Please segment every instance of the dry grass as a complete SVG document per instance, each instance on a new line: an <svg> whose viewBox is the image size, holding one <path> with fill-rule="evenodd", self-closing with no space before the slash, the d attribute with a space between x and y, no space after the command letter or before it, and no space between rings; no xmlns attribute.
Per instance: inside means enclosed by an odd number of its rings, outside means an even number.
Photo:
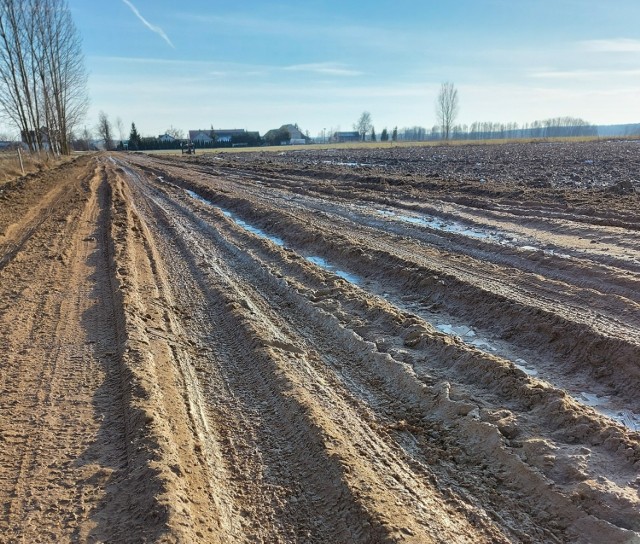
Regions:
<svg viewBox="0 0 640 544"><path fill-rule="evenodd" d="M318 144L283 146L255 147L219 148L197 149L197 155L254 152L258 151L271 152L306 150L347 149L372 149L381 148L385 149L399 147L428 147L451 146L519 144L552 142L565 143L595 142L606 140L619 140L640 139L640 137L608 138L590 136L586 137L533 138L472 140L430 141L418 142L414 141L400 142L359 142ZM150 150L143 153L170 155L181 155L181 150Z"/></svg>
<svg viewBox="0 0 640 544"><path fill-rule="evenodd" d="M19 177L23 175L17 150L6 150L0 151L0 185ZM24 174L26 174L50 167L60 161L56 160L44 153L30 153L25 151L21 151L22 159L22 164L24 168Z"/></svg>

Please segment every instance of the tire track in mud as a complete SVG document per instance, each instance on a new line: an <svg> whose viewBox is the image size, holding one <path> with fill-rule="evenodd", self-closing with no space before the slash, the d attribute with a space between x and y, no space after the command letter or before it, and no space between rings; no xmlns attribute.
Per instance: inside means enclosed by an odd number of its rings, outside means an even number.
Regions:
<svg viewBox="0 0 640 544"><path fill-rule="evenodd" d="M403 223L404 232L397 221L390 222L388 218L381 217L375 213L371 214L370 204L378 202L396 210L403 209L414 212L426 209L438 212L438 217L448 220L465 214L458 210L453 216L451 211L444 213L440 208L451 204L434 205L427 202L419 202L417 198L403 204L386 197L382 198L356 192L355 197L342 199L332 196L332 205L314 195L314 178L300 179L297 183L307 182L304 187L296 185L294 180L282 180L275 188L269 185L269 191L265 191L255 178L259 176L254 173L249 180L237 175L232 175L233 181L227 181L215 175L216 170L212 170L213 178L209 178L216 183L215 190L224 193L246 193L245 202L250 196L258 201L263 200L274 202L276 208L284 207L292 210L298 207L312 211L344 221L346 225L353 224L387 230L394 222L396 228L391 230L401 236L410 232L412 239L423 240L431 245L441 246L450 252L469 252L474 249L485 248L480 254L483 261L492 261L503 265L514 259L518 261L518 269L529 266L531 272L538 272L541 264L537 259L530 262L527 258L517 259L517 248L503 247L484 243L480 240L458 235L454 231L448 234L453 237L454 244L450 249L443 245L443 236L448 233L436 230L436 236L429 235L434 230L425 225L419 229L407 222ZM617 286L612 280L629 283L629 289L625 290L626 296L637 297L638 279L634 282L632 278L625 278L621 272L609 267L604 272L602 278L607 280L604 293L608 293ZM550 254L545 257L552 265L561 269L577 265L575 258L569 261L555 257ZM586 277L584 265L571 276L565 276L567 281L578 287L586 280L577 276L581 271ZM470 210L483 220L483 228L487 229L485 209ZM536 224L543 231L546 224L542 218L535 218ZM596 291L603 287L599 281L587 285ZM228 202L236 205L241 204L241 200L237 198ZM558 270L549 269L549 272L562 276ZM198 176L199 181L206 180L205 176ZM560 233L555 233L556 238L562 237ZM598 255L591 253L591 259ZM589 266L593 267L594 262L589 262ZM352 203L357 197L357 205ZM217 199L225 196L218 194ZM463 248L456 249L457 244ZM419 214L414 217L418 221ZM564 225L565 233L568 228ZM485 215L480 216L482 210Z"/></svg>
<svg viewBox="0 0 640 544"><path fill-rule="evenodd" d="M506 284L498 278L494 280L498 287L492 290L497 292L513 289L513 294L506 291L508 298L516 300L523 296L527 305L535 306L537 299L550 299L543 294L550 291L557 296L566 296L564 301L551 300L569 308L582 309L579 304L572 303L570 297L577 299L591 298L593 307L598 308L599 299L609 292L601 293L594 287L587 291L576 282L571 286L559 281L550 281L549 277L545 276L544 283L540 283L540 274L525 274L523 270L506 265L507 273L519 275L517 283L512 281L514 285ZM456 258L464 261L459 264L451 259L452 249L435 252L413 245L420 231L408 224L403 231L399 229L395 238L390 236L390 244L402 246L408 230L411 234L411 247L413 251L423 252L430 261L434 258L445 261L452 261L448 265L452 275L461 278L465 283L479 284L481 280L485 282L490 281L495 269L487 269L483 262L487 260L495 261L495 257L488 259L489 252L482 253L482 259L468 259L460 254ZM330 208L325 205L312 203L311 209L322 213L316 213L314 220L328 228L335 227L337 222L342 223L344 230L349 231L356 227L363 231L362 237L367 236L370 226L377 230L389 231L388 222L372 221L368 215L349 208L343 211ZM300 213L300 206L307 208L308 204L303 201L277 198L278 204L271 207L291 210L285 217L287 223ZM276 200L267 195L259 195L256 191L242 187L242 191L258 200ZM242 200L237 198L228 198L229 206L241 208L248 203L247 199ZM634 317L638 308L637 300L630 306L629 310L623 313L623 317ZM633 290L627 292L632 296L637 297L638 281L632 284ZM611 318L614 322L614 329L622 324L619 319L616 323L615 313ZM473 276L465 280L465 271ZM393 256L393 251L387 247L386 252ZM608 307L602 306L601 311L606 312ZM447 273L447 268L443 267L443 272ZM499 248L499 255L504 248ZM615 312L620 315L620 308ZM607 303L606 298L601 304ZM575 276L570 279L575 281Z"/></svg>
<svg viewBox="0 0 640 544"><path fill-rule="evenodd" d="M582 412L574 405L552 391L548 393L539 390L539 385L533 384L529 384L528 386L533 394L531 397L532 405L527 405L523 408L516 408L516 416L514 419L514 414L504 408L508 406L513 409L513 399L506 404L499 403L496 407L492 408L488 405L480 403L482 421L477 423L475 417L465 418L464 415L472 412L479 405L463 401L457 401L452 399L453 395L449 393L449 390L456 390L456 395L462 394L464 399L465 385L461 389L460 385L449 386L446 382L440 382L433 389L429 391L428 398L430 398L423 407L427 414L435 414L435 418L441 425L444 420L446 428L446 433L450 436L459 438L459 444L466 444L467 449L471 448L471 454L467 453L468 457L468 462L472 464L480 462L483 464L489 464L488 474L483 478L495 478L500 474L519 474L515 479L515 483L511 481L510 485L510 489L515 489L516 497L515 502L521 506L512 509L507 517L513 520L518 519L519 523L511 523L505 520L501 526L505 529L508 527L514 531L511 538L516 538L515 534L519 535L517 538L523 538L523 535L514 527L521 526L526 526L518 516L528 515L529 510L533 507L535 513L535 505L523 506L523 502L527 494L541 501L541 497L547 497L543 502L548 501L549 507L552 511L560 510L564 514L555 514L555 521L550 521L551 518L537 517L535 524L545 526L547 522L551 523L549 531L546 537L542 534L539 535L540 539L552 541L554 539L549 535L557 534L558 530L563 531L567 531L575 537L585 531L587 526L593 534L600 534L603 538L606 533L610 534L605 538L620 538L622 542L629 536L607 524L607 522L595 521L595 518L590 520L580 513L583 508L592 513L597 517L602 516L615 524L620 524L621 527L628 526L629 521L622 519L629 514L635 508L629 503L624 502L629 499L630 495L626 492L627 499L623 499L621 503L614 497L618 490L614 489L617 484L612 486L610 491L606 491L606 486L594 486L593 488L583 485L584 475L595 469L597 471L597 466L602 456L608 457L607 451L612 449L615 450L621 442L617 441L621 439L623 444L628 439L619 434L616 430L612 436L612 429L602 425L596 421L592 420L590 424L588 422L591 417ZM461 371L468 376L472 380L477 379L483 374L483 368L493 368L491 375L494 378L499 376L495 374L496 362L488 360L489 366L480 365L480 369L472 370L481 360L475 355L471 355L464 349L459 346L447 347L445 341L444 352L441 347L431 351L427 349L426 359L434 358L443 362L452 357L451 349L459 354L452 359L460 361L454 365L454 371ZM260 301L268 307L272 307L270 311L264 310L257 312L262 318L270 312L275 312L275 315L285 315L291 310L290 306L296 305L283 294L281 295L287 300L286 311L278 310L278 306L274 306L274 297L279 291L276 285L273 284L273 275L268 275L260 280L251 280L253 284L261 285L261 281L265 281L269 287L270 293L263 295L249 294L253 291L242 291L243 295L252 301ZM420 393L425 394L419 386L419 381L406 377L411 375L411 370L405 366L403 367L396 361L392 359L391 366L393 369L391 381L397 381L403 385L398 391L398 386L392 387L388 385L393 393L393 395L406 396L408 391L412 393L416 397L420 397ZM549 433L552 433L544 438L539 438L529 435L530 431L526 431L527 425L526 419L522 413L518 414L518 410L532 410L537 413L541 408L543 411L554 406L551 415L546 425L551 425ZM206 228L211 236L223 247L228 247L229 243L228 238L215 235L215 231L211 230L207 225L213 222L219 223L221 219L225 230L228 230L228 223L221 215L207 211L204 224L201 219L196 220L191 228L183 228L181 233L186 241L198 236L199 230ZM587 440L592 440L596 437L602 437L596 439L596 443L609 442L603 447L596 446L593 451L598 454L585 463L579 460L579 456L575 453L579 451L579 447L568 446L577 436L581 436L580 440L585 440L585 436L590 436L594 437ZM433 343L432 333L417 319L408 331L405 323L404 328L405 341L412 343L416 337L423 348L426 344ZM254 237L254 242L250 244L251 237L245 237L244 242L237 243L236 249L229 249L228 253L235 257L231 260L236 260L239 267L242 268L243 259L240 257L249 253L252 259L255 259L256 246ZM484 380L489 389L494 388L494 394L497 394L499 399L500 394L505 394L500 390L508 385L509 381L521 382L519 387L526 385L523 381L523 376L512 372L507 365L504 369L505 371L504 376L498 384L490 385L490 380ZM170 210L165 212L168 222L171 218L184 217L189 217L193 212L188 210L195 206L191 203L186 209L184 205L170 204L168 200L163 206L169 206ZM519 423L523 428L518 430L515 434L520 434L524 429L524 434L518 439L513 439L513 443L512 447L517 449L510 451L505 446L504 441L504 437L509 435L509 425L513 428L514 422L517 429ZM351 396L347 392L351 390L349 386L340 387L340 384L348 383L355 378L352 375L345 383L344 378L340 378L337 382L333 382L333 389L342 391L340 398L348 398ZM265 259L260 266L260 270L268 270L271 268L278 268L273 263L283 261L283 256L280 254L276 256L270 255L269 259ZM285 325L280 325L275 329L280 330L285 330L293 326L294 331L293 338L305 338L305 334L309 334L289 322ZM276 278L280 278L280 282L288 283L289 287L297 283L289 278L290 271L273 272ZM622 489L626 486L627 478L631 477L634 472L630 465L628 469L622 469L621 473L627 474L621 478L612 478L618 481ZM623 454L618 456L618 461L612 461L616 456L615 452L610 459L611 467L615 466L617 470L625 464L625 460L624 449L628 446L621 446L623 449ZM572 475L568 468L572 463L579 463L590 467L586 472L581 474L580 470ZM374 347L375 343L370 340L364 349L365 353L374 360L376 359ZM255 267L259 265L245 263L244 267L248 266L246 274L242 276L243 278L256 277ZM337 289L333 296L328 298L344 302L345 293L343 289ZM486 440L490 436L495 436L498 441L488 440L488 444L478 444L477 439L473 439L472 436L484 436ZM413 427L418 429L421 427L413 423L401 420L405 422L396 422L400 429L412 428ZM565 435L552 438L554 431L568 425L571 431L567 431ZM584 497L581 504L575 503L575 499L570 498L575 491L571 490L579 490ZM547 488L547 484L543 483L547 477L552 480L556 480L556 486L560 486L550 491ZM486 489L490 487L485 480L483 483L481 478L481 484L476 483L475 494L482 497L482 493L477 490L483 487ZM332 366L331 358L321 358L322 363L318 366L325 369ZM247 280L239 280L233 275L233 280L229 280L230 290L233 291L233 287ZM207 252L202 252L203 265L193 264L198 267L202 266L209 267L211 262L206 258ZM621 512L625 512L622 517L605 513L610 508L617 509ZM322 343L316 332L312 339L309 340L309 343L316 346ZM257 311L251 304L249 308L233 308L245 314L252 311ZM557 461L548 466L544 466L543 458L556 458L557 455ZM421 455L428 458L429 454L433 456L433 445L430 445ZM577 434L572 437L571 432L575 432L580 425L584 426L585 424L588 426L581 431L583 435ZM540 469L545 476L535 484L537 476L534 476ZM372 330L370 325L367 327L361 327L360 332L363 333L369 329L367 333L371 334ZM250 335L260 337L260 331L249 329ZM540 423L536 423L535 416L529 423L531 428L535 428ZM304 277L310 275L309 265L304 265ZM541 392L543 398L547 397L549 404L541 403L540 396ZM335 337L330 341L326 341L329 346L338 343ZM468 514L469 503L473 501L468 500L463 511L466 511L468 516L473 517ZM458 475L457 483L458 490L462 487L460 483L460 478ZM309 305L307 300L300 308L308 308ZM518 448L523 448L524 442L524 455L518 451ZM495 462L490 460L495 458L499 459L498 467ZM198 254L202 250L199 248L191 252ZM558 520L561 519L560 525L565 529L558 529ZM227 262L231 257L228 256L220 261ZM312 382L317 382L319 378L314 375ZM410 337L416 330L420 333L416 336ZM501 515L496 513L493 519L499 519ZM297 285L298 290L304 289L304 285ZM389 330L383 327L382 331L389 334ZM501 508L506 508L504 504L498 506L497 511ZM317 403L318 397L314 395L313 401ZM391 311L389 310L384 310L381 315L383 315ZM284 345L290 347L291 342L287 341ZM504 477L500 477L498 481L503 482L505 481ZM265 242L260 242L259 247L265 246ZM467 355L460 358L460 351ZM513 392L515 398L518 394L517 389ZM372 404L366 403L368 409L371 409ZM202 210L198 210L198 215L202 217ZM276 253L281 253L285 250L277 249ZM479 394L471 392L471 398ZM566 436L566 439L570 442L564 442L562 436ZM629 444L638 444L632 441L625 443ZM344 355L337 358L343 361ZM402 329L402 326L396 325L397 329ZM387 381L389 381L388 373L389 371L387 368ZM441 399L437 401L433 400L434 397ZM527 464L522 461L528 458ZM605 506L603 511L604 504L609 504L612 506ZM242 239L243 235L235 235ZM449 364L445 364L442 368L446 368ZM370 305L370 301L364 305L366 306ZM353 329L353 323L348 327ZM414 364L414 369L420 366ZM366 390L371 391L370 385ZM311 315L314 315L315 311L311 311ZM443 334L435 338L442 338ZM342 338L337 340L343 341L346 339ZM435 341L436 345L442 341ZM414 397L412 406L416 402ZM462 455L461 458L464 459L466 455ZM279 350L284 346L279 345ZM357 400L362 403L362 398ZM515 443L520 441L520 446ZM461 459L456 459L458 464ZM512 475L507 481L512 480ZM300 282L300 276L296 276ZM309 319L309 315L303 314ZM338 334L334 330L333 335ZM474 402L478 402L477 396ZM406 405L402 410L406 411ZM336 329L341 330L339 325ZM485 404L487 398L485 393ZM382 417L378 412L377 416ZM347 295L346 299L351 299ZM398 333L400 337L403 333ZM293 345L297 345L294 340ZM400 372L399 368L404 368ZM362 381L361 376L358 381ZM459 421L461 416L463 421ZM508 443L512 439L507 439ZM480 505L483 501L478 501ZM398 448L397 443L394 447ZM285 263L288 260L284 258ZM418 386L418 392L415 391ZM523 419L522 422L517 420ZM634 462L632 457L631 463ZM331 326L329 330L333 330ZM523 514L526 510L527 514ZM446 390L446 393L441 393ZM536 408L537 404L540 407ZM459 413L460 409L463 412ZM631 451L634 451L633 446ZM502 468L499 468L501 463ZM608 475L613 477L613 474ZM154 198L161 198L157 196ZM252 248L250 251L248 247ZM560 438L559 442L556 440ZM587 431L588 428L592 429ZM320 298L326 298L321 296Z"/></svg>
<svg viewBox="0 0 640 544"><path fill-rule="evenodd" d="M529 274L510 267L503 270L446 250L442 251L426 245L416 245L412 239L389 235L343 217L327 216L324 212L303 218L303 209L295 209L300 202L291 203L279 198L274 206L268 206L272 198L268 190L260 199L250 197L255 189L247 189L244 182L208 178L206 185L199 179L192 185L213 201L237 212L255 225L288 240L295 246L312 248L320 254L330 255L334 263L371 279L397 285L398 290L413 293L427 305L442 307L465 322L505 340L526 354L525 360L541 357L555 362L541 365L562 380L567 371L578 375L581 382L599 382L604 386L601 395L623 396L624 404L617 407L637 410L638 370L633 361L638 358L637 328L633 320L638 304L629 299L612 296L607 288L600 293L580 287L575 280L571 284L552 282L534 269ZM336 230L336 219L344 221L342 228ZM599 300L604 307L596 310L592 307ZM182 171L182 178L191 179L190 173ZM539 346L532 355L530 346ZM182 183L178 170L176 182ZM357 248L354 238L362 242ZM378 276L371 272L376 268Z"/></svg>
<svg viewBox="0 0 640 544"><path fill-rule="evenodd" d="M583 267L593 268L596 263L606 268L600 279L610 283L613 271L618 280L625 270L640 271L640 252L636 244L627 243L629 229L638 231L640 224L637 214L628 216L623 223L618 224L610 219L597 222L598 209L590 208L589 215L565 212L576 205L548 202L538 205L531 201L524 207L521 202L498 195L496 201L481 196L471 197L456 197L456 189L447 184L445 191L435 183L423 182L408 186L407 182L390 186L384 179L377 183L368 183L366 175L345 175L326 173L281 170L277 173L264 174L259 169L249 170L243 164L232 167L209 166L196 163L189 166L203 174L232 180L231 188L241 183L244 190L258 197L266 184L269 189L268 197L286 201L300 198L302 205L322 210L327 208L327 200L345 203L346 217L353 217L359 208L387 208L399 216L409 213L416 214L416 220L424 216L457 223L462 219L469 228L479 227L487 235L503 234L502 242L510 242L509 238L514 234L543 247L551 245L553 253L548 250L544 253L554 266L565 267L573 262L557 261L556 252L570 253L573 261L583 262L581 282L590 282L591 273ZM477 245L467 243L474 241L464 236L449 235L441 230L435 228L435 236L428 236L429 243L438 246L451 241L464 247L465 252ZM483 252L483 259L491 261L506 252L507 260L524 242L513 242L502 247L490 246L491 250ZM620 255L602 254L602 244L613 241L614 246L633 248L635 257L632 261L622 259ZM538 264L535 260L531 263L522 258L519 265ZM331 211L340 214L340 205ZM598 290L601 286L596 282L593 287ZM583 236L590 243L581 243ZM558 273L552 267L547 272ZM166 165L175 165L165 159ZM415 237L416 229L410 234ZM578 276L570 278L575 281Z"/></svg>
<svg viewBox="0 0 640 544"><path fill-rule="evenodd" d="M112 190L112 225L113 255L118 301L124 315L122 335L125 339L121 349L124 373L124 385L128 414L128 444L132 477L126 490L138 505L139 532L148 538L165 540L221 542L234 533L223 493L215 489L218 476L212 463L217 453L207 435L206 421L201 411L200 391L194 382L190 361L192 356L189 338L181 333L172 296L146 227L141 221L128 190L119 173L107 164Z"/></svg>
<svg viewBox="0 0 640 544"><path fill-rule="evenodd" d="M101 523L99 513L122 462L122 416L113 387L117 380L117 364L114 357L113 316L102 302L109 298L105 246L98 241L101 235L98 218L104 205L104 184L97 169L85 163L63 171L56 206L50 206L36 228L28 221L18 226L17 234L24 241L1 271L4 303L0 312L3 333L0 338L5 355L0 380L0 442L0 498L2 502L0 529L4 542L80 540L108 538L110 529ZM22 237L21 228L29 233Z"/></svg>
<svg viewBox="0 0 640 544"><path fill-rule="evenodd" d="M46 186L54 185L43 194L43 187L35 187L34 175L27 176L28 183L23 182L19 185L22 193L28 193L42 194L40 201L34 206L24 208L14 215L11 222L3 221L0 225L0 270L10 262L20 251L32 236L61 206L66 199L71 198L70 191L73 187L66 183L52 184L49 179ZM60 175L67 175L68 164L48 173L48 178ZM11 205L12 200L7 199ZM80 174L82 178L86 174ZM88 177L84 181L88 181Z"/></svg>
<svg viewBox="0 0 640 544"><path fill-rule="evenodd" d="M296 529L312 541L396 541L405 530L405 537L421 535L416 541L424 542L433 539L419 527L414 527L403 508L393 513L393 501L387 507L387 512L382 513L378 508L386 502L384 488L377 484L378 493L369 492L359 499L352 497L353 491L342 482L345 477L343 466L349 467L350 477L355 478L364 468L363 462L334 461L331 457L344 455L333 443L350 443L337 427L336 406L346 408L340 398L332 394L323 403L326 409L318 411L319 395L323 390L327 394L333 390L306 363L306 351L288 339L292 334L272 310L265 309L266 300L242 280L210 264L215 271L216 283L223 281L223 287L204 287L216 306L235 306L225 320L232 320L232 327L219 325L232 338L224 340L219 329L216 334L217 343L229 347L233 354L233 367L224 369L228 381L242 399L244 412L259 412L270 424L263 427L262 433L277 434L262 445L262 460L268 460L268 471L280 493L290 494L289 486L297 490L292 497L295 508L282 502L278 507L283 536L294 537ZM193 240L193 228L179 227L177 213L164 211L163 215L189 247L184 253L184 261L193 260L193 255L210 254ZM297 376L290 365L303 365L312 376ZM270 450L285 451L290 462L285 466ZM301 384L314 383L316 395L311 400ZM242 316L242 307L237 300L250 305L251 317ZM380 464L381 449L379 439L377 455L369 458L369 463ZM270 532L268 523L265 538L276 541L278 532ZM232 340L239 330L245 330L246 340ZM375 482L376 478L366 469L364 482ZM360 431L363 439L370 441L371 430ZM361 502L369 503L370 512L362 511ZM452 525L453 520L439 519L438 524ZM292 464L301 472L297 475L290 473ZM402 518L406 521L404 526L393 528ZM338 502L322 513L333 500ZM282 421L288 421L289 425L282 428ZM253 345L247 354L247 342ZM263 371L255 371L256 362ZM386 463L395 463L388 455ZM326 449L333 453L327 458ZM360 425L355 418L354 428ZM329 420L325 411L330 410ZM445 537L442 532L437 540ZM230 356L222 354L222 360ZM287 379L282 383L281 375Z"/></svg>

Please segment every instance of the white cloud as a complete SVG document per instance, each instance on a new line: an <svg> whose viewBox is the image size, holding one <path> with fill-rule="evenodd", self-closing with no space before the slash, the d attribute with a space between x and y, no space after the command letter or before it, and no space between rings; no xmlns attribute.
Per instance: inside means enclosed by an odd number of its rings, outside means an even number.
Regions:
<svg viewBox="0 0 640 544"><path fill-rule="evenodd" d="M158 26L154 25L149 22L143 17L135 6L128 0L122 0L132 11L138 18L148 29L157 34L170 46L175 49L175 47L163 29Z"/></svg>

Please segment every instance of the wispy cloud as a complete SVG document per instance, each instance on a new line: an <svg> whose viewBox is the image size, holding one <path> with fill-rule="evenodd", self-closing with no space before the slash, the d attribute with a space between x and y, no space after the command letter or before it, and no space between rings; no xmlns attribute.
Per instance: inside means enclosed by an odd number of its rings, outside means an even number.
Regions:
<svg viewBox="0 0 640 544"><path fill-rule="evenodd" d="M232 77L251 77L275 75L283 72L299 72L310 73L325 76L350 77L365 75L363 71L353 69L346 64L335 62L305 63L286 66L225 62L205 60L181 60L161 58L112 56L91 56L90 60L103 63L114 63L121 67L128 64L135 65L142 65L149 69L161 67L174 73L181 73L199 71L203 71L212 76L221 77L225 76Z"/></svg>
<svg viewBox="0 0 640 544"><path fill-rule="evenodd" d="M640 40L636 39L620 38L614 39L590 40L581 42L583 49L592 52L615 53L640 53Z"/></svg>
<svg viewBox="0 0 640 544"><path fill-rule="evenodd" d="M152 24L143 17L135 6L128 0L122 0L148 29L157 34L170 46L175 49L175 47L163 29L157 26Z"/></svg>
<svg viewBox="0 0 640 544"><path fill-rule="evenodd" d="M327 62L323 63L314 63L293 65L284 67L284 70L288 71L303 72L309 72L323 75L340 76L345 76L350 77L363 75L363 72L351 69L345 65L340 63L334 63Z"/></svg>

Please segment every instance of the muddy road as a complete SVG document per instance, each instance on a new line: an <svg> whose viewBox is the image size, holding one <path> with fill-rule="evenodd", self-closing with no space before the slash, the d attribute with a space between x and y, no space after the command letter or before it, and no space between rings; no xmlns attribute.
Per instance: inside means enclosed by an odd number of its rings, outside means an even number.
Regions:
<svg viewBox="0 0 640 544"><path fill-rule="evenodd" d="M86 156L44 174L33 174L0 189L0 345L3 354L0 388L0 542L310 542L314 543L451 542L640 542L640 199L636 193L593 188L516 186L498 181L449 180L413 173L374 171L310 155L300 162L285 155L170 158L128 154Z"/></svg>

